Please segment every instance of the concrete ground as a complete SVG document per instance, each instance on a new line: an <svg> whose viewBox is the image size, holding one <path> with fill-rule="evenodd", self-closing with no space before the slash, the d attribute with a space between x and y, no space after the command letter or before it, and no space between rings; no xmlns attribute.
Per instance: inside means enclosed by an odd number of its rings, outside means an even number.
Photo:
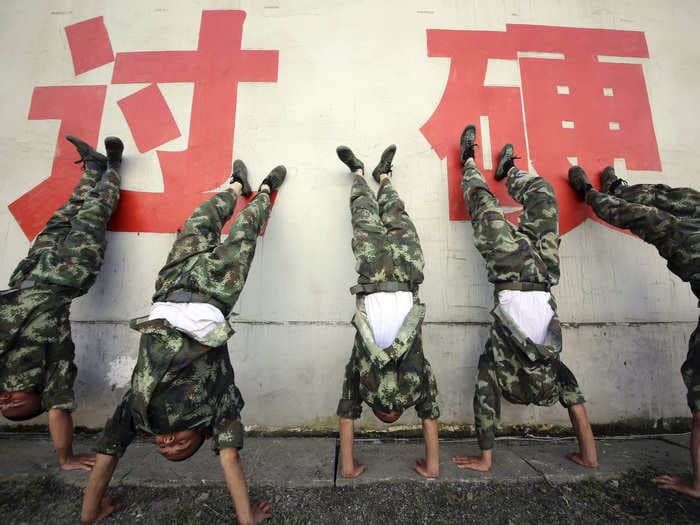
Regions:
<svg viewBox="0 0 700 525"><path fill-rule="evenodd" d="M633 470L638 471L650 468L661 472L684 473L689 471L688 435L660 435L652 436L601 438L596 440L600 466L596 469L581 467L567 460L564 456L577 447L573 438L502 438L496 443L494 468L486 474L457 469L451 462L451 456L477 453L478 449L474 439L441 440L441 476L427 483L469 483L531 481L546 481L550 483L574 482L589 478L613 479ZM246 476L251 486L325 487L333 484L335 438L294 437L247 437L242 454ZM164 461L150 442L144 440L133 443L118 465L114 478L120 485L185 486L224 483L217 457L205 446L190 460L178 464ZM61 472L58 468L48 435L28 433L0 433L0 481L30 476L53 476L68 484L84 486L88 472ZM345 480L338 476L338 485L350 485L392 481L414 481L422 479L410 469L414 461L423 455L423 445L419 439L359 439L356 444L356 459L370 467L362 477L352 480ZM95 439L91 436L77 436L74 448L76 452L89 452Z"/></svg>
<svg viewBox="0 0 700 525"><path fill-rule="evenodd" d="M485 475L456 469L449 459L454 455L477 452L475 439L443 440L441 444L441 477L436 480L423 480L409 468L422 453L422 443L416 439L359 439L356 458L370 467L360 479L339 481L333 489L334 438L288 437L248 437L242 454L252 499L270 501L274 510L270 524L380 523L384 525L412 523L626 523L700 523L700 502L672 492L657 489L650 481L654 475L665 472L689 474L688 434L602 438L597 440L600 468L587 469L567 461L563 456L576 447L573 438L506 438L498 440L493 470ZM117 468L110 490L124 508L104 522L125 525L231 523L235 516L215 454L203 449L192 460L173 464L160 459L153 444L141 440L133 444ZM43 523L58 525L77 523L87 472L61 473L57 467L48 436L37 433L0 433L0 514L5 525ZM76 453L91 450L95 436L82 436L76 438Z"/></svg>

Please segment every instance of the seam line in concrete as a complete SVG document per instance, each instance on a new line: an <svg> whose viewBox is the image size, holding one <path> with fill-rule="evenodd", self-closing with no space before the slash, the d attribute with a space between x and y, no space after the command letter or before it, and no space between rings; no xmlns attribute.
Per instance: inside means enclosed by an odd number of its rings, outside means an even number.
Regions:
<svg viewBox="0 0 700 525"><path fill-rule="evenodd" d="M568 328L591 327L629 327L652 326L662 326L666 325L670 326L692 324L696 324L695 320L679 321L650 321L606 322L567 322L561 321L561 325ZM230 321L231 325L292 326L336 326L345 327L352 326L352 323L348 321L324 321L320 320L302 321L291 320L289 321L266 321L240 320L238 321ZM487 327L493 324L489 321L425 321L422 325L439 326L478 326ZM71 324L82 325L129 325L130 320L71 320Z"/></svg>

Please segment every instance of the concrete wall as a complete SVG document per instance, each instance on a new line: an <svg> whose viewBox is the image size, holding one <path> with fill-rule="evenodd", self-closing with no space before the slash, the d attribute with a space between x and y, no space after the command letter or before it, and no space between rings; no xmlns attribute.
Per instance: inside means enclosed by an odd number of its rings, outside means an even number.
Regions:
<svg viewBox="0 0 700 525"><path fill-rule="evenodd" d="M437 373L444 422L471 423L475 367L487 335L492 294L480 256L474 248L470 222L448 220L448 161L440 159L420 130L441 100L450 70L450 59L427 56L426 29L505 31L505 23L643 31L650 58L641 59L662 170L627 172L631 182L655 182L696 187L698 120L697 85L700 54L695 36L700 7L696 1L600 0L319 2L306 0L169 2L124 0L120 2L23 0L1 4L0 138L0 277L6 280L31 243L7 207L50 175L60 122L27 119L35 86L107 85L107 92L98 139L117 134L126 142L123 188L138 191L164 191L155 149L140 154L117 102L147 84L111 84L112 62L76 76L64 27L102 15L115 52L196 49L202 9L244 10L243 49L279 50L277 81L239 83L235 123L234 156L246 160L255 183L279 162L286 165L290 175L278 198L233 320L237 333L229 343L237 382L245 397L244 424L265 427L331 427L351 343L353 301L347 290L355 279L347 201L351 181L333 151L338 144L350 144L369 167L388 143L398 144L394 180L420 233L427 263L421 295L428 308L424 332L425 352ZM679 372L698 311L688 285L672 275L654 249L633 237L588 220L562 236L562 278L556 292L565 329L564 361L578 376L594 422L611 422L622 418L686 416L685 391ZM175 236L171 233L110 231L105 266L90 293L74 302L71 315L78 364L76 424L100 427L125 388L136 357L138 334L128 328L128 319L148 312L154 280ZM156 149L175 151L187 148L193 90L191 82L158 84L183 135ZM564 423L567 419L564 409L506 406L502 423ZM366 426L376 425L366 412L361 421ZM412 410L401 422L417 422Z"/></svg>

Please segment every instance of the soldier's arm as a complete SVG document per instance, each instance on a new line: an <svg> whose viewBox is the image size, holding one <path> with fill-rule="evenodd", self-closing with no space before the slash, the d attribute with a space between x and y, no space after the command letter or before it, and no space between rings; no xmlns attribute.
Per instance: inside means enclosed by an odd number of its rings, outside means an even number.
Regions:
<svg viewBox="0 0 700 525"><path fill-rule="evenodd" d="M597 453L593 433L587 413L584 404L580 403L572 406L568 408L569 416L579 444L579 452L568 454L567 458L580 465L593 468L598 466Z"/></svg>
<svg viewBox="0 0 700 525"><path fill-rule="evenodd" d="M481 455L459 456L453 457L453 462L460 468L464 468L482 472L490 471L493 461L493 449L495 438L495 431L496 423L500 415L500 392L495 374L495 368L490 352L486 351L479 359L477 381L473 403L474 407L476 433L481 451Z"/></svg>
<svg viewBox="0 0 700 525"><path fill-rule="evenodd" d="M439 448L438 423L438 419L424 419L422 425L425 448L425 458L421 458L417 460L413 468L418 473L422 476L428 478L435 478L439 477Z"/></svg>
<svg viewBox="0 0 700 525"><path fill-rule="evenodd" d="M237 520L240 525L250 525L260 523L271 516L270 511L271 507L269 503L265 501L257 502L251 506L248 493L248 489L237 448L222 448L219 453L220 462L223 470L226 483L236 511Z"/></svg>
<svg viewBox="0 0 700 525"><path fill-rule="evenodd" d="M74 357L73 342L69 339L63 342L48 344L46 348L46 357L45 382L42 392L42 405L48 411L49 429L61 469L66 471L75 470L90 470L95 462L95 454L83 454L73 455L73 442L74 430L72 417L70 412L74 407L74 401L73 386L77 371L73 361Z"/></svg>
<svg viewBox="0 0 700 525"><path fill-rule="evenodd" d="M422 396L415 406L417 414L422 420L422 427L425 446L425 457L417 460L414 466L414 470L424 477L435 478L439 476L439 451L438 420L440 413L437 398L438 394L437 385L432 369L427 359L423 359L423 372L421 383Z"/></svg>
<svg viewBox="0 0 700 525"><path fill-rule="evenodd" d="M367 465L361 464L355 461L353 453L354 429L354 420L349 418L339 417L339 424L340 448L342 469L341 473L344 478L354 478L358 477L367 469Z"/></svg>
<svg viewBox="0 0 700 525"><path fill-rule="evenodd" d="M76 470L90 470L95 464L95 454L82 454L74 455L72 446L74 433L72 416L68 410L57 408L53 408L48 410L49 426L49 430L59 462L60 468L65 471Z"/></svg>
<svg viewBox="0 0 700 525"><path fill-rule="evenodd" d="M83 500L81 515L81 522L86 523L93 523L100 520L121 508L110 496L106 496L106 491L114 471L118 462L118 457L97 453L96 462L88 481Z"/></svg>
<svg viewBox="0 0 700 525"><path fill-rule="evenodd" d="M693 411L693 418L690 445L691 464L693 471L693 476L690 482L675 476L664 475L656 477L654 481L659 488L673 490L695 498L700 498L700 411Z"/></svg>
<svg viewBox="0 0 700 525"><path fill-rule="evenodd" d="M366 470L367 466L356 462L353 455L354 429L354 419L360 418L362 407L362 400L359 391L359 371L356 362L357 344L346 367L341 397L337 411L339 418L339 431L341 455L342 476L348 478L358 477Z"/></svg>

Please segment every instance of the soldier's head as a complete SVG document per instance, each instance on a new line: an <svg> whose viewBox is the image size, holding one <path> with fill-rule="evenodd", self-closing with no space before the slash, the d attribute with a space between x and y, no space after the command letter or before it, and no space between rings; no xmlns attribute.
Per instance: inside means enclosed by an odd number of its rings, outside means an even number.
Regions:
<svg viewBox="0 0 700 525"><path fill-rule="evenodd" d="M0 392L0 410L4 417L13 421L24 421L36 417L42 413L41 398L40 394L36 392L15 391L11 392Z"/></svg>
<svg viewBox="0 0 700 525"><path fill-rule="evenodd" d="M394 407L389 411L385 411L378 408L373 407L373 411L376 417L385 423L392 423L399 419L403 411L398 409Z"/></svg>
<svg viewBox="0 0 700 525"><path fill-rule="evenodd" d="M168 434L160 434L155 436L155 441L159 449L159 452L162 456L171 461L182 461L189 458L199 450L205 439L205 435L203 431L196 429L189 429Z"/></svg>

